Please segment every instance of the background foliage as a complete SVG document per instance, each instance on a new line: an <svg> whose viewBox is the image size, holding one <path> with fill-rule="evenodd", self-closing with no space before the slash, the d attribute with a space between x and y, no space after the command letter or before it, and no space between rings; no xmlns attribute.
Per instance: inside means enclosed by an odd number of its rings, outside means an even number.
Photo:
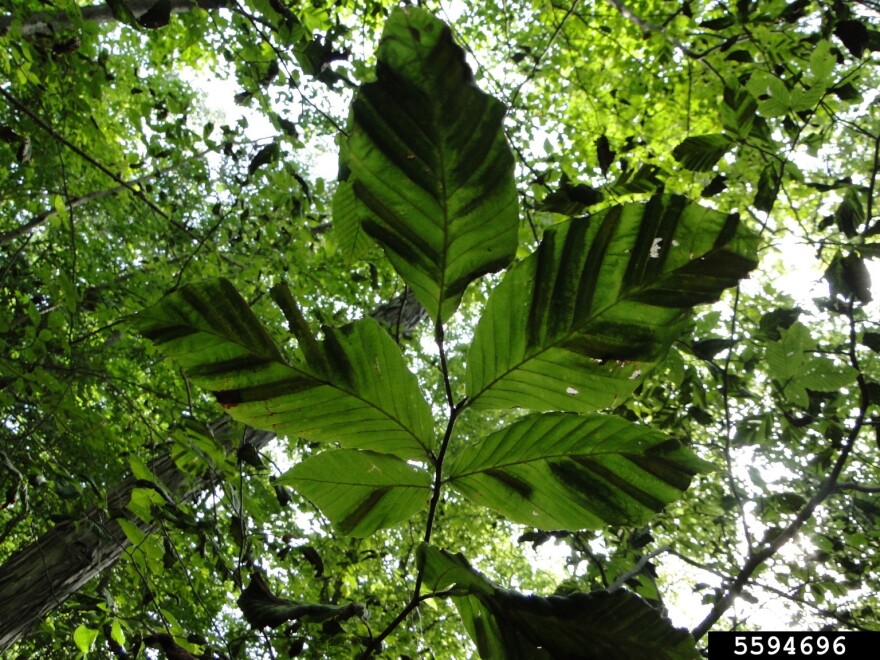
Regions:
<svg viewBox="0 0 880 660"><path fill-rule="evenodd" d="M22 657L89 652L95 658L151 649L232 657L303 653L338 657L370 647L370 641L389 630L384 646L396 655L458 657L474 651L458 619L485 607L502 622L530 610L506 590L565 598L576 592L621 598L633 591L691 631L700 644L708 628L760 625L753 613L773 609L788 627L878 629L877 307L871 302L870 260L877 255L877 173L880 171L880 121L876 102L878 33L876 3L816 2L509 2L468 7L425 4L448 23L474 69L478 86L508 108L499 122L514 155L518 198L517 248L510 232L508 259L516 253L515 275L530 269L528 256L546 235L567 236L579 216L599 223L612 205L646 201L658 192L698 200L721 217L736 211L760 236L760 266L716 306L681 321L680 335L661 364L628 393L602 404L619 418L683 441L712 469L649 521L610 521L613 526L512 524L446 489L437 509L431 546L422 546L427 508L413 508L413 518L365 537L341 535L318 511L321 495L296 488L297 475L276 479L304 457L319 455L301 425L285 441L255 449L236 436L231 449L203 430L222 412L194 375L186 375L135 333L128 319L186 284L228 278L287 353L306 333L284 332L289 320L272 299L273 286L285 282L305 321L338 328L375 310L398 342L430 409L414 425L435 425L447 404L444 372L449 381L480 392L468 347L492 335L479 326L502 299L485 304L488 288L500 280L437 288L384 241L379 222L370 230L403 277L402 282L372 241L338 222L364 197L352 194L364 169L342 167L337 185L321 154L336 154L340 138L344 163L359 157L358 105L350 118L348 104L358 84L375 80L373 55L392 3L289 3L276 1L108 3L93 11L79 2L5 1L0 85L0 561L59 525L79 522L89 506L108 509L108 492L131 472L143 482L127 503L130 547L113 567L58 607L13 647ZM189 501L168 501L150 485L149 461L172 452L181 466L209 466L211 483ZM517 417L498 410L463 411L456 429L463 443L488 436ZM404 315L382 306L411 286L432 319L400 329ZM388 627L409 606L417 570L439 592L459 585L454 599L427 599L394 629ZM253 628L254 606L268 602L292 608L275 628ZM210 97L194 81L218 75L231 81ZM556 548L539 570L530 546ZM448 365L434 345L439 316ZM583 595L558 605L589 611Z"/></svg>

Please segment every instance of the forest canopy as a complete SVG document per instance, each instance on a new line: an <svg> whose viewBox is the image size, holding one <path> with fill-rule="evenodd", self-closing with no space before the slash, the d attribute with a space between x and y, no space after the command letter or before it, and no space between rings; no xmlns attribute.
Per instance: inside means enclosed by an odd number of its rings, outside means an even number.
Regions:
<svg viewBox="0 0 880 660"><path fill-rule="evenodd" d="M356 657L697 658L711 630L880 630L880 313L871 291L879 257L880 4L865 1L507 0L502 3L248 0L5 0L0 3L0 650L13 657L176 658Z"/></svg>

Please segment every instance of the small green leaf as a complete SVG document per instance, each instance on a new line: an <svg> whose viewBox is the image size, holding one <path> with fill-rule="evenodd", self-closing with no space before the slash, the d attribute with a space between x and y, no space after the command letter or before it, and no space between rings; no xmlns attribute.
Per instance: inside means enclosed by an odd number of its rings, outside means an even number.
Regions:
<svg viewBox="0 0 880 660"><path fill-rule="evenodd" d="M693 136L686 139L673 150L673 155L687 170L702 172L711 170L715 165L733 145L735 141L726 135L722 134L709 134L707 135Z"/></svg>
<svg viewBox="0 0 880 660"><path fill-rule="evenodd" d="M171 0L158 0L143 14L139 17L138 22L141 26L147 29L157 29L166 26L170 22L171 14Z"/></svg>
<svg viewBox="0 0 880 660"><path fill-rule="evenodd" d="M117 20L133 28L140 30L141 26L137 18L129 8L125 0L105 0L113 17Z"/></svg>
<svg viewBox="0 0 880 660"><path fill-rule="evenodd" d="M724 130L741 138L747 138L751 133L757 109L757 103L754 97L744 88L736 88L725 86L721 111L721 122Z"/></svg>
<svg viewBox="0 0 880 660"><path fill-rule="evenodd" d="M876 353L880 353L880 333L870 332L865 332L862 337L861 343L869 348Z"/></svg>
<svg viewBox="0 0 880 660"><path fill-rule="evenodd" d="M425 470L410 465L397 457L367 451L347 450L324 451L303 461L280 477L276 483L291 486L314 503L342 534L365 537L382 528L394 526L408 519L427 504L431 491L431 477Z"/></svg>
<svg viewBox="0 0 880 660"><path fill-rule="evenodd" d="M252 158L248 166L248 177L252 176L257 170L264 166L277 160L280 154L280 146L278 142L273 142L261 148Z"/></svg>
<svg viewBox="0 0 880 660"><path fill-rule="evenodd" d="M597 160L603 174L606 174L615 160L616 155L615 151L611 149L609 140L606 135L602 134L595 142L597 154Z"/></svg>
<svg viewBox="0 0 880 660"><path fill-rule="evenodd" d="M238 598L237 603L248 624L254 629L276 628L287 622L296 620L312 623L319 623L365 616L365 606L356 602L343 605L336 605L296 602L281 598L272 593L264 577L258 571L250 574L250 583Z"/></svg>
<svg viewBox="0 0 880 660"><path fill-rule="evenodd" d="M151 488L134 488L131 492L131 496L127 508L141 520L146 523L151 523L154 518L153 511L154 507L162 507L166 502L165 498L158 492Z"/></svg>
<svg viewBox="0 0 880 660"><path fill-rule="evenodd" d="M763 314L759 322L759 328L762 333L774 340L780 339L780 330L789 328L798 318L805 311L801 308L796 306L790 309L786 308L779 308Z"/></svg>
<svg viewBox="0 0 880 660"><path fill-rule="evenodd" d="M772 209L777 198L781 183L780 166L775 160L771 160L762 169L759 178L757 189L754 200L755 207L762 211L768 212Z"/></svg>
<svg viewBox="0 0 880 660"><path fill-rule="evenodd" d="M848 188L840 205L835 212L834 216L838 227L848 238L852 238L858 234L858 229L865 221L865 211L858 191L853 187Z"/></svg>
<svg viewBox="0 0 880 660"><path fill-rule="evenodd" d="M125 518L118 518L116 521L130 543L134 546L138 546L145 540L146 536L142 530Z"/></svg>
<svg viewBox="0 0 880 660"><path fill-rule="evenodd" d="M158 479L149 468L145 462L141 458L135 454L129 454L128 458L130 467L133 475L136 479L157 483L159 483Z"/></svg>
<svg viewBox="0 0 880 660"><path fill-rule="evenodd" d="M816 345L806 326L796 321L787 329L780 329L780 340L767 346L766 359L769 375L779 383L785 396L794 404L806 408L809 403L807 390L822 392L832 392L854 384L858 373L850 366L845 364L838 364L826 357L811 355Z"/></svg>
<svg viewBox="0 0 880 660"><path fill-rule="evenodd" d="M111 624L111 630L110 634L111 638L119 645L124 647L126 642L126 638L118 619L114 618Z"/></svg>
<svg viewBox="0 0 880 660"><path fill-rule="evenodd" d="M810 56L810 69L813 76L817 81L827 81L829 80L837 62L835 56L831 51L831 43L825 39L821 39L815 46Z"/></svg>
<svg viewBox="0 0 880 660"><path fill-rule="evenodd" d="M844 255L837 253L823 275L829 284L830 292L832 297L839 297L845 300L855 299L862 303L866 304L872 300L871 285L871 277L862 257L855 253Z"/></svg>
<svg viewBox="0 0 880 660"><path fill-rule="evenodd" d="M757 70L750 78L746 86L747 90L758 100L758 111L763 118L771 118L783 116L788 113L791 101L791 95L784 82L776 76L766 71Z"/></svg>
<svg viewBox="0 0 880 660"><path fill-rule="evenodd" d="M861 58L870 40L870 32L866 25L862 22L857 20L842 20L837 22L834 29L834 34L854 57Z"/></svg>
<svg viewBox="0 0 880 660"><path fill-rule="evenodd" d="M719 353L735 345L736 341L729 338L711 338L694 342L691 348L695 356L701 359L707 360L711 360Z"/></svg>
<svg viewBox="0 0 880 660"><path fill-rule="evenodd" d="M75 630L73 634L73 639L77 647L84 655L91 651L98 636L99 632L98 630L89 628L81 623Z"/></svg>
<svg viewBox="0 0 880 660"><path fill-rule="evenodd" d="M541 210L572 216L581 214L589 207L602 201L602 193L586 184L573 184L565 177L560 185L559 189L548 194L539 206Z"/></svg>
<svg viewBox="0 0 880 660"><path fill-rule="evenodd" d="M700 196L705 198L715 196L727 188L727 179L724 175L718 174L701 190Z"/></svg>
<svg viewBox="0 0 880 660"><path fill-rule="evenodd" d="M653 430L613 416L550 413L525 417L461 452L450 462L447 479L450 485L474 502L493 508L513 521L545 529L579 530L600 528L605 525L641 525L684 492L695 474L712 468L677 442Z"/></svg>

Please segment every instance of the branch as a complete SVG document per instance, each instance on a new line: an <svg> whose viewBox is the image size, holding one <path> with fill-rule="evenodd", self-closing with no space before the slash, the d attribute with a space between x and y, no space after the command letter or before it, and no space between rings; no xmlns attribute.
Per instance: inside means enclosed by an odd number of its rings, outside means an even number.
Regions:
<svg viewBox="0 0 880 660"><path fill-rule="evenodd" d="M30 14L21 21L21 35L25 37L41 33L52 34L63 31L76 29L76 25L68 13L61 11L54 12L41 12ZM170 0L171 14L190 11L197 8L208 10L223 8L231 4L229 0ZM108 2L81 8L81 16L84 21L102 24L117 20L113 15ZM130 0L125 4L137 19L148 11L157 3L157 0ZM16 17L12 15L0 16L0 36L5 36Z"/></svg>
<svg viewBox="0 0 880 660"><path fill-rule="evenodd" d="M443 461L458 417L467 406L467 399L457 405L454 403L444 345L444 332L442 324L438 319L435 326L435 337L440 355L441 369L450 413L443 439L434 464L435 476L425 529L424 544L430 542L437 507L439 503L443 485L442 472ZM420 566L417 573L413 594L405 607L392 622L388 624L379 636L371 640L361 657L365 659L370 657L378 651L384 639L394 631L425 598L421 593L423 574Z"/></svg>
<svg viewBox="0 0 880 660"><path fill-rule="evenodd" d="M836 485L836 491L854 491L867 494L875 494L880 493L880 486L866 486L850 482L843 482Z"/></svg>
<svg viewBox="0 0 880 660"><path fill-rule="evenodd" d="M135 186L178 169L176 166L161 169L136 179L128 181L128 185L121 184L111 188L91 192L75 198L66 203L67 209L71 211L91 201L112 196L125 190L131 190L131 186ZM53 208L37 215L24 225L0 235L0 245L4 245L27 234L46 223L58 214L58 210ZM202 157L204 153L196 156Z"/></svg>
<svg viewBox="0 0 880 660"><path fill-rule="evenodd" d="M705 635L731 605L744 588L759 567L778 552L785 544L792 540L821 504L837 490L838 480L848 460L860 432L864 425L866 413L870 400L866 381L860 369L855 349L856 345L856 331L853 313L853 302L849 301L849 318L850 332L849 351L850 363L858 372L857 379L860 391L860 404L856 418L844 443L840 454L832 469L818 490L790 524L774 539L758 550L750 552L749 557L723 596L717 600L709 614L692 632L694 639L698 640Z"/></svg>

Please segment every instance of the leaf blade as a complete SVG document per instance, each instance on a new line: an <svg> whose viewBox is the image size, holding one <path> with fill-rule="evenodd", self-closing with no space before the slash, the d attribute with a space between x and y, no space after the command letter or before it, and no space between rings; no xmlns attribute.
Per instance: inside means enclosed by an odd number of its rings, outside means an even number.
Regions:
<svg viewBox="0 0 880 660"><path fill-rule="evenodd" d="M173 358L196 384L210 391L233 418L257 428L323 442L333 441L349 447L388 452L407 458L423 458L430 454L433 420L413 374L407 369L397 346L372 318L363 319L338 329L325 328L325 341L319 347L324 355L327 373L318 373L301 362L287 363L277 345L229 281L218 279L184 287L135 317L134 325L167 356Z"/></svg>
<svg viewBox="0 0 880 660"><path fill-rule="evenodd" d="M487 437L479 443L464 450L451 461L447 477L449 484L470 500L498 511L513 521L546 529L595 529L607 525L641 525L687 489L693 476L712 467L677 442L656 431L613 416L592 414L545 413L526 417Z"/></svg>
<svg viewBox="0 0 880 660"><path fill-rule="evenodd" d="M529 596L496 587L471 567L463 555L455 555L424 543L418 548L418 562L425 576L425 585L436 591L452 588L453 600L468 632L483 658L547 659L552 658L614 658L640 660L647 657L665 660L693 660L700 657L688 630L675 628L671 621L637 595L622 589L614 591L577 592L564 596Z"/></svg>
<svg viewBox="0 0 880 660"><path fill-rule="evenodd" d="M474 408L522 407L528 409L586 412L619 404L628 397L644 376L661 361L694 305L712 302L756 265L756 240L736 219L689 203L679 196L656 196L646 204L616 206L584 219L575 219L547 231L537 251L511 269L491 293L468 352L466 383L468 400Z"/></svg>
<svg viewBox="0 0 880 660"><path fill-rule="evenodd" d="M353 192L371 214L360 221L364 230L381 245L395 269L408 284L434 320L447 320L457 307L467 285L476 278L504 267L514 256L517 244L518 206L513 174L513 157L500 125L506 108L500 102L476 89L462 51L453 41L449 28L426 12L413 8L392 12L377 54L377 81L362 86L352 105L352 129L342 152L345 167L350 168Z"/></svg>
<svg viewBox="0 0 880 660"><path fill-rule="evenodd" d="M341 449L322 452L299 463L279 478L275 483L291 486L314 503L342 534L356 536L368 536L379 529L393 526L408 519L426 504L431 492L431 477L426 471L412 466L395 456L351 449Z"/></svg>

